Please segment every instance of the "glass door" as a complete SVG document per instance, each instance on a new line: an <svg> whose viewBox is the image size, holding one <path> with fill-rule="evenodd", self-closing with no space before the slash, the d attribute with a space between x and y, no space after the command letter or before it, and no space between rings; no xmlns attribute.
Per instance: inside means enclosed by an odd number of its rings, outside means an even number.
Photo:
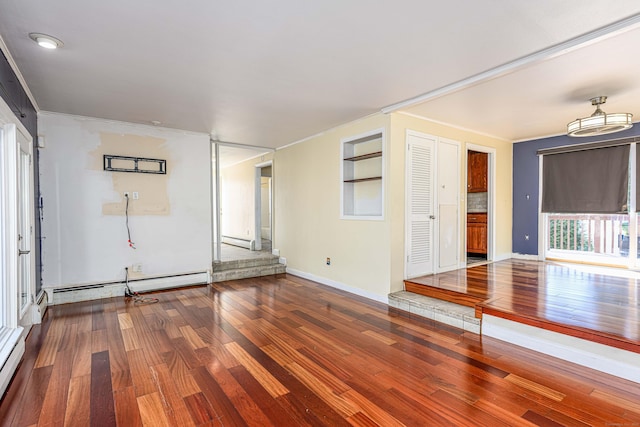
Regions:
<svg viewBox="0 0 640 427"><path fill-rule="evenodd" d="M33 303L35 288L34 290L33 251L33 236L32 179L31 142L21 132L17 132L18 145L17 188L18 234L17 238L18 262L18 291L19 323L23 326L31 325L33 321L30 310Z"/></svg>

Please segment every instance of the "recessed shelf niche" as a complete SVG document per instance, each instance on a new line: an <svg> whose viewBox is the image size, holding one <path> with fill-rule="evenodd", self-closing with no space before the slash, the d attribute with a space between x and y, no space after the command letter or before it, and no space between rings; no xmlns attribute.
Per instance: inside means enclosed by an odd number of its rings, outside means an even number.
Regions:
<svg viewBox="0 0 640 427"><path fill-rule="evenodd" d="M384 130L379 129L367 133L343 139L341 143L342 154L341 171L342 198L341 203L341 217L345 219L383 219L383 208Z"/></svg>

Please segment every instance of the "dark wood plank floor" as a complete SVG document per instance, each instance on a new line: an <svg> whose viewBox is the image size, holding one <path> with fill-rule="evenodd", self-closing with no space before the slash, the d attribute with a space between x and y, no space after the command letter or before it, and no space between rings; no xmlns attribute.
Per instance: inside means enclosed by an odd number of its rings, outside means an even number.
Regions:
<svg viewBox="0 0 640 427"><path fill-rule="evenodd" d="M611 274L595 273L593 267L575 266L550 262L527 261L512 259L489 264L406 281L406 290L478 308L476 313L486 313L627 350L640 353L640 281L628 272L623 272L630 277L615 276L612 269L602 269Z"/></svg>
<svg viewBox="0 0 640 427"><path fill-rule="evenodd" d="M0 424L14 426L47 425L146 426L344 426L419 426L462 425L475 426L566 425L585 426L640 425L640 386L630 382L411 315L380 304L292 276L284 275L155 293L160 303L139 306L119 298L50 307L44 323L35 327L28 339L26 355L0 406Z"/></svg>

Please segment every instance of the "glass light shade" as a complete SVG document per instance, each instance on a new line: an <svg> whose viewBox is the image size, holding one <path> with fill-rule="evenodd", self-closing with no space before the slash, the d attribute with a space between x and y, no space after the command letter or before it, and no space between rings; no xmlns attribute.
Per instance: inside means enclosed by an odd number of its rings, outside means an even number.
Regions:
<svg viewBox="0 0 640 427"><path fill-rule="evenodd" d="M57 47L57 43L56 43L50 39L42 37L38 37L36 40L39 46L49 49L56 49Z"/></svg>
<svg viewBox="0 0 640 427"><path fill-rule="evenodd" d="M604 113L584 118L578 119L567 124L567 132L569 136L576 137L583 137L606 134L620 131L628 129L633 126L632 119L632 114L628 113L614 113L608 114Z"/></svg>

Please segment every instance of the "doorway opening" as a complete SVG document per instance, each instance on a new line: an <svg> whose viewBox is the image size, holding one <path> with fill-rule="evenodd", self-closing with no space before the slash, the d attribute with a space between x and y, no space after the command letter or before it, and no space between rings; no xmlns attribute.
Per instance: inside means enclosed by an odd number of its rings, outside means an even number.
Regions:
<svg viewBox="0 0 640 427"><path fill-rule="evenodd" d="M271 160L263 161L272 149L212 141L212 226L213 263L247 260L272 256L272 213L273 209L272 194L273 165Z"/></svg>
<svg viewBox="0 0 640 427"><path fill-rule="evenodd" d="M255 196L256 203L255 210L255 232L256 250L265 251L271 253L272 249L272 187L273 165L272 161L267 162L256 165Z"/></svg>
<svg viewBox="0 0 640 427"><path fill-rule="evenodd" d="M493 153L491 149L484 147L467 144L467 177L466 196L467 204L466 227L466 266L486 263L492 259L492 220L493 215L492 202L492 177Z"/></svg>

